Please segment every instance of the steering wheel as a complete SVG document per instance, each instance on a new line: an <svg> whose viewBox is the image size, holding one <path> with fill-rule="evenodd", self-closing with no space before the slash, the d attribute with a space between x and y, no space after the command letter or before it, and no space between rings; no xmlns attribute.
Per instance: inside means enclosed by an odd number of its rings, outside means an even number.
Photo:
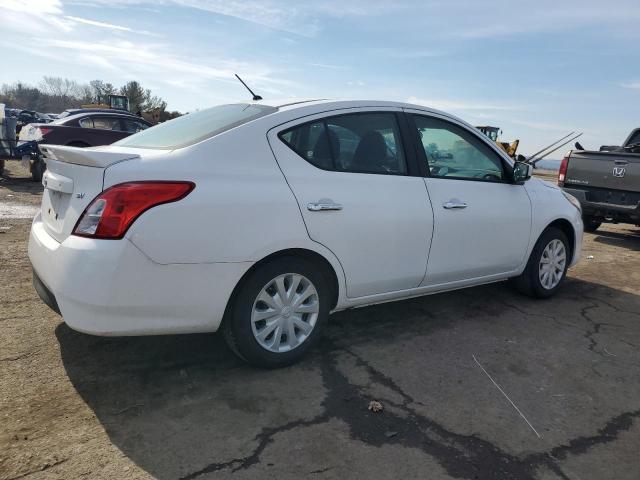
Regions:
<svg viewBox="0 0 640 480"><path fill-rule="evenodd" d="M484 174L482 178L486 180L491 180L500 181L501 179L500 177L496 175L491 173Z"/></svg>

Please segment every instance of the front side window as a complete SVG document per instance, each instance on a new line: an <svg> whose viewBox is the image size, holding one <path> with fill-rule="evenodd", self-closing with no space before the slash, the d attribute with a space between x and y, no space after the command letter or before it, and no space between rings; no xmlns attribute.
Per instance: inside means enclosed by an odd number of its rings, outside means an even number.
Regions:
<svg viewBox="0 0 640 480"><path fill-rule="evenodd" d="M123 119L124 124L125 128L125 131L131 133L136 133L146 129L148 127L145 123L135 120Z"/></svg>
<svg viewBox="0 0 640 480"><path fill-rule="evenodd" d="M418 115L414 115L415 124L425 152L430 172L432 177L467 179L483 181L502 181L505 177L501 158L479 139L464 129L446 121L435 118Z"/></svg>
<svg viewBox="0 0 640 480"><path fill-rule="evenodd" d="M361 113L335 116L294 127L281 133L280 138L299 155L316 167L326 170L360 173L389 174L407 174L407 168L398 125L394 113Z"/></svg>

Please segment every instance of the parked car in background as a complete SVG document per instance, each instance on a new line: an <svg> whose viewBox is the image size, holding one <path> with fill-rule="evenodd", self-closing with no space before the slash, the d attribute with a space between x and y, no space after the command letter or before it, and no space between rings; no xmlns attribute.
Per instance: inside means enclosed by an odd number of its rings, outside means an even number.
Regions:
<svg viewBox="0 0 640 480"><path fill-rule="evenodd" d="M104 147L83 149L67 146L41 145L47 159L42 206L31 227L29 251L36 291L74 330L101 335L148 335L221 330L233 351L256 366L277 367L297 361L318 339L332 311L511 279L521 291L538 298L552 297L561 286L568 268L580 258L583 225L579 203L556 186L531 177L531 165L514 161L478 130L452 115L417 105L380 101L311 101L288 104L245 103L219 106L185 115ZM428 151L445 151L451 155L433 157Z"/></svg>
<svg viewBox="0 0 640 480"><path fill-rule="evenodd" d="M559 172L558 183L564 190L577 198L582 206L585 230L593 232L604 222L640 224L640 127L633 130L621 146L603 146L599 151L571 150L562 161Z"/></svg>
<svg viewBox="0 0 640 480"><path fill-rule="evenodd" d="M32 179L39 182L46 167L42 158L38 145L44 143L55 145L64 145L78 147L89 147L109 144L150 127L150 123L139 117L125 113L119 113L96 111L92 111L64 117L49 123L34 123L26 126L20 131L18 147L30 156Z"/></svg>
<svg viewBox="0 0 640 480"><path fill-rule="evenodd" d="M48 123L52 121L52 119L48 115L34 111L17 109L6 109L7 114L17 117L16 130L17 135L25 125L32 123Z"/></svg>

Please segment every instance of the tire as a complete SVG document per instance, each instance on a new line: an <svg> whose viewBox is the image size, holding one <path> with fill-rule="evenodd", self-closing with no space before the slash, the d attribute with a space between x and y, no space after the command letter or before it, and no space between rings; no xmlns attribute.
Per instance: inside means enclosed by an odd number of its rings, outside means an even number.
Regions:
<svg viewBox="0 0 640 480"><path fill-rule="evenodd" d="M517 289L522 293L529 296L537 298L549 298L555 295L564 281L570 260L569 259L571 249L565 233L559 229L554 227L549 227L541 234L532 251L526 267L522 274L514 279L514 283ZM555 269L545 277L541 271L542 267L543 257L547 248L554 242L561 242L564 252L564 263L559 280L555 283L559 270ZM555 263L551 262L549 268L553 270ZM544 284L542 278L547 279L547 285ZM551 275L551 281L548 279Z"/></svg>
<svg viewBox="0 0 640 480"><path fill-rule="evenodd" d="M32 180L35 182L41 182L44 173L46 169L46 165L44 161L38 158L31 166L31 170Z"/></svg>
<svg viewBox="0 0 640 480"><path fill-rule="evenodd" d="M596 217L588 216L584 215L583 218L584 230L591 233L595 232L601 225L602 224L601 220L597 219Z"/></svg>
<svg viewBox="0 0 640 480"><path fill-rule="evenodd" d="M310 349L317 343L326 325L330 309L330 287L321 270L311 261L296 257L282 257L260 266L241 282L231 301L231 307L223 321L222 332L229 347L242 359L254 366L264 368L279 368L295 363ZM285 296L290 295L295 301L285 301L285 307L278 307L277 300L283 296L276 292L276 280L284 288ZM295 299L306 300L297 308L311 313L296 313L296 305ZM311 328L308 333L303 331L301 321L305 323L304 329ZM265 298L275 309L260 299ZM271 314L267 319L263 321L260 317ZM263 337L261 345L259 338L261 332ZM305 295L311 293L308 297L302 298L300 294ZM297 284L298 290L292 290ZM312 289L304 290L310 285ZM292 330L293 336L289 336Z"/></svg>

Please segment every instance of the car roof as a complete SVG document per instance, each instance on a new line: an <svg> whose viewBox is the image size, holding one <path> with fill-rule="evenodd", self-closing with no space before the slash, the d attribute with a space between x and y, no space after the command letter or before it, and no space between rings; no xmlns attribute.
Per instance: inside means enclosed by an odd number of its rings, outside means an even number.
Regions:
<svg viewBox="0 0 640 480"><path fill-rule="evenodd" d="M110 113L117 113L126 115L137 116L133 113L125 110L112 109L102 108L70 108L61 113L68 113L68 116L73 115L79 113L89 113L96 112L101 113L99 112Z"/></svg>
<svg viewBox="0 0 640 480"><path fill-rule="evenodd" d="M147 124L151 125L148 121L141 117L135 115L129 114L125 114L117 112L97 111L83 111L76 114L69 115L65 117L57 119L56 121L58 125L63 124L70 120L74 120L82 118L89 116L123 117L129 119L142 121Z"/></svg>
<svg viewBox="0 0 640 480"><path fill-rule="evenodd" d="M289 98L287 99L272 99L249 102L236 102L239 103L249 103L259 105L264 105L274 107L281 111L289 111L314 106L319 106L333 108L379 107L391 107L413 109L423 110L443 115L460 121L462 120L453 115L428 106L396 101L364 99L344 99L336 98L332 99L328 98L320 99L301 99Z"/></svg>

